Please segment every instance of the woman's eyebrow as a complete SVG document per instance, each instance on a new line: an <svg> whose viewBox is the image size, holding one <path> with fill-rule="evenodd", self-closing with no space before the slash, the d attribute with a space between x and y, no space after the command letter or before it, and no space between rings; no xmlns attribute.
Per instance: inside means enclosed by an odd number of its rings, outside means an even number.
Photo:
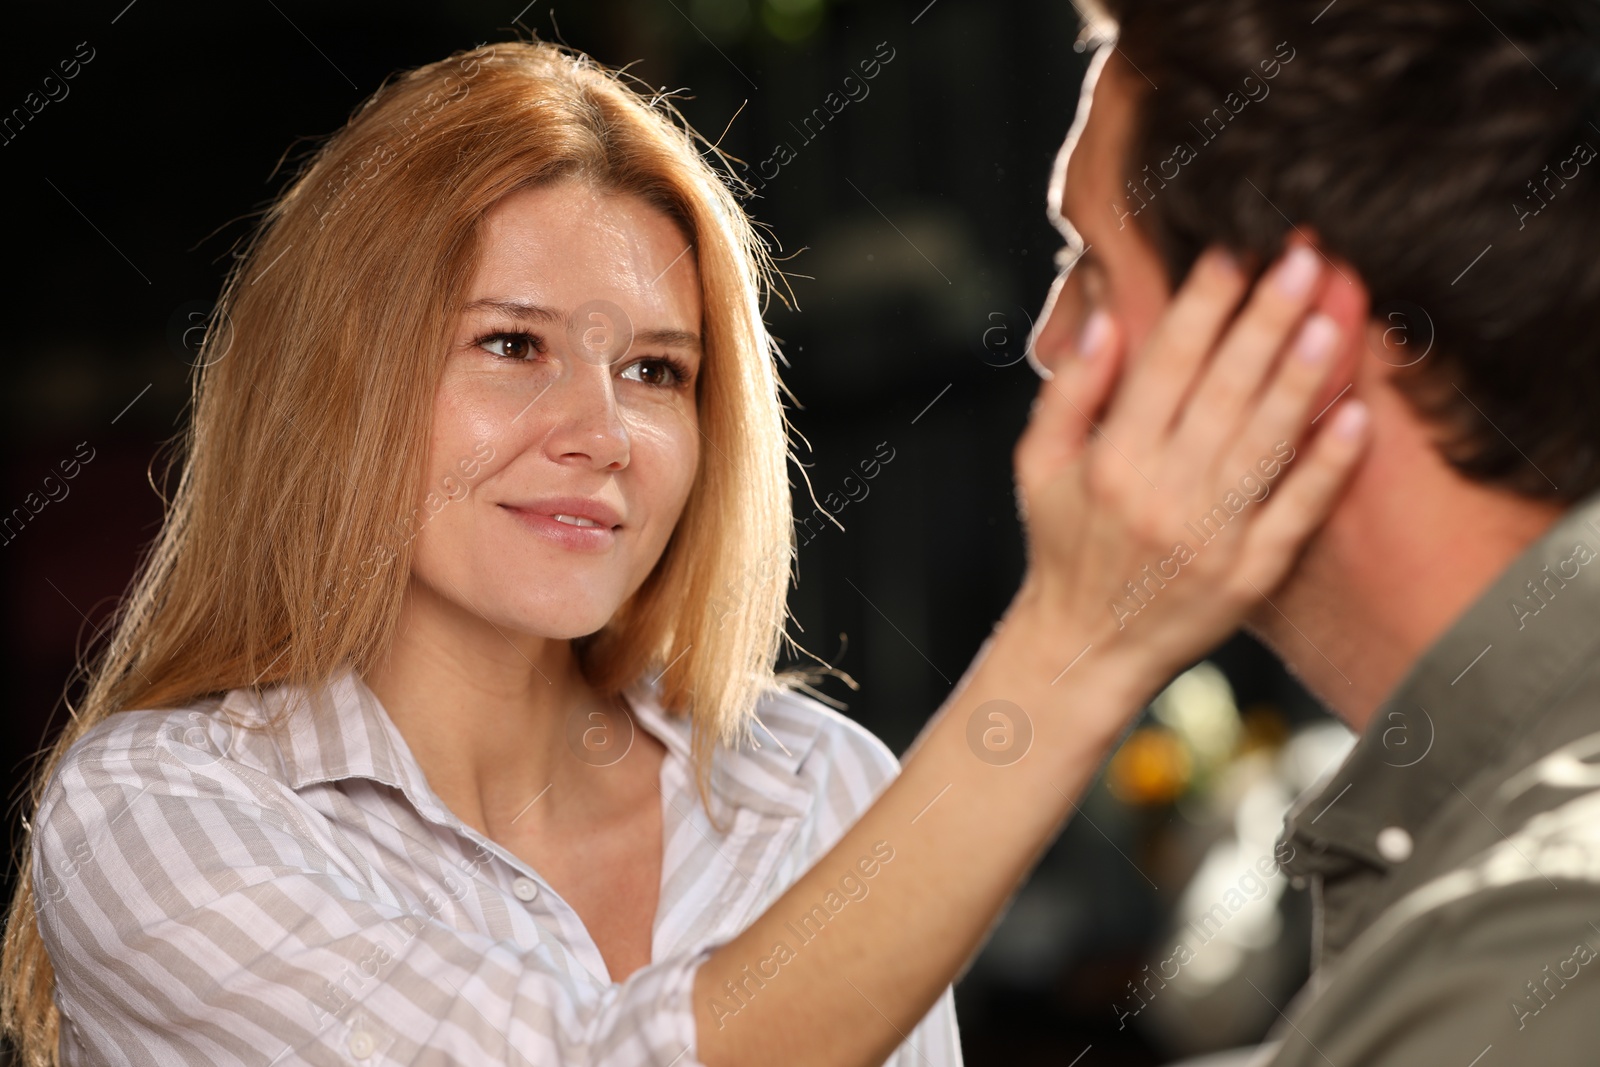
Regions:
<svg viewBox="0 0 1600 1067"><path fill-rule="evenodd" d="M566 316L551 308L513 300L486 298L473 301L464 305L461 310L465 312L478 311L492 311L501 313L517 319L543 324L559 324L565 321Z"/></svg>
<svg viewBox="0 0 1600 1067"><path fill-rule="evenodd" d="M494 298L486 298L470 302L462 306L463 312L482 311L498 312L520 320L543 325L567 325L568 315L555 309L520 301ZM693 331L675 328L635 329L633 341L659 346L689 349L697 353L702 351L702 340L699 334Z"/></svg>
<svg viewBox="0 0 1600 1067"><path fill-rule="evenodd" d="M687 349L697 353L702 352L702 342L699 334L692 331L670 328L638 330L635 334L635 341L653 345Z"/></svg>

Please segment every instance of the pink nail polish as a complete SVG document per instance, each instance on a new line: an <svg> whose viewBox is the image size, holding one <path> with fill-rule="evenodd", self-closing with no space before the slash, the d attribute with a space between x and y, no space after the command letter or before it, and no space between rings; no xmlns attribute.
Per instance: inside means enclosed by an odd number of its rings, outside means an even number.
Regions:
<svg viewBox="0 0 1600 1067"><path fill-rule="evenodd" d="M1107 337L1110 326L1110 317L1103 309L1097 309L1092 313L1081 331L1076 348L1079 358L1090 359Z"/></svg>
<svg viewBox="0 0 1600 1067"><path fill-rule="evenodd" d="M1344 403L1335 417L1332 428L1333 433L1341 439L1350 440L1358 436L1368 421L1368 409L1362 401L1353 399Z"/></svg>
<svg viewBox="0 0 1600 1067"><path fill-rule="evenodd" d="M1282 294L1291 298L1298 299L1306 296L1320 273L1319 254L1305 245L1295 247L1277 267L1274 283Z"/></svg>
<svg viewBox="0 0 1600 1067"><path fill-rule="evenodd" d="M1303 323L1293 344L1296 357L1307 363L1319 363L1333 352L1339 333L1337 323L1329 315L1319 312L1313 314Z"/></svg>

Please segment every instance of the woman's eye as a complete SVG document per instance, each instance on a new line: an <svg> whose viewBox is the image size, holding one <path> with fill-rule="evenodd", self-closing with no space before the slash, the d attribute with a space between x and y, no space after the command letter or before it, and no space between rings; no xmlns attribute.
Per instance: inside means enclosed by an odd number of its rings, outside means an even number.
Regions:
<svg viewBox="0 0 1600 1067"><path fill-rule="evenodd" d="M504 359L519 361L526 360L532 355L543 351L543 346L539 338L526 333L498 333L483 337L476 342L478 346Z"/></svg>
<svg viewBox="0 0 1600 1067"><path fill-rule="evenodd" d="M670 361L663 359L646 359L633 364L623 371L623 377L650 385L670 387L680 384L687 379L686 372Z"/></svg>

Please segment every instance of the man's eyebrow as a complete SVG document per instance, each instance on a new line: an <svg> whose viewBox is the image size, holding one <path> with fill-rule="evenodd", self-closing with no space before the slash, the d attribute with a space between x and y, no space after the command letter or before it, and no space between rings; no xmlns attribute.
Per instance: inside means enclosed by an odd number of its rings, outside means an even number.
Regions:
<svg viewBox="0 0 1600 1067"><path fill-rule="evenodd" d="M462 306L463 312L482 311L497 312L516 319L541 325L565 325L569 319L566 314L553 308L512 300L487 298L470 302ZM635 329L634 342L699 351L703 348L701 336L693 331L674 328Z"/></svg>

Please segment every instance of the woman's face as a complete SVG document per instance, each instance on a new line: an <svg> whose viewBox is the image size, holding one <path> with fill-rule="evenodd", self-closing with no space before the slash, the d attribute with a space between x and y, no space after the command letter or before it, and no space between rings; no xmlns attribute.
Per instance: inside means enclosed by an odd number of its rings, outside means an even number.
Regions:
<svg viewBox="0 0 1600 1067"><path fill-rule="evenodd" d="M503 632L559 638L583 636L601 628L656 564L686 502L700 460L695 388L701 360L701 299L695 258L677 224L636 195L607 192L575 179L509 194L488 213L481 233L479 262L457 319L434 405L428 472L414 547L412 579L462 610L485 619Z"/></svg>

